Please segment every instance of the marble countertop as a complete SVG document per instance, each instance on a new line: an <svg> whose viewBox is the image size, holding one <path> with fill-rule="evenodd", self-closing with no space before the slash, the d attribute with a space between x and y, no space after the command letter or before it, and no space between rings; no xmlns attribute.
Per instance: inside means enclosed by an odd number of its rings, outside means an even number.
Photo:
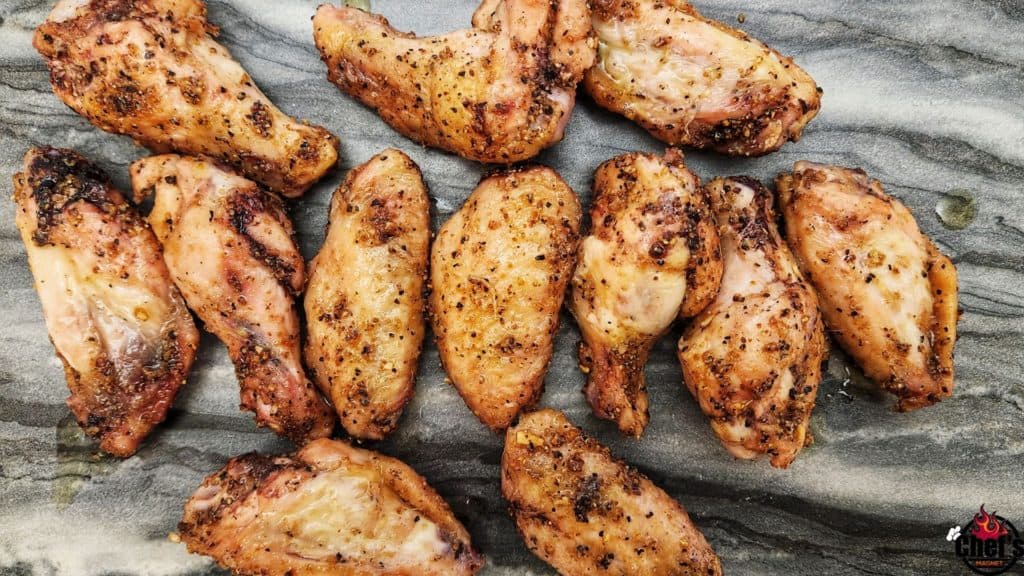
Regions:
<svg viewBox="0 0 1024 576"><path fill-rule="evenodd" d="M962 310L955 395L937 406L907 414L893 413L891 400L868 383L837 352L832 355L811 424L816 441L786 471L732 459L715 439L694 400L684 391L673 347L678 330L660 342L648 367L653 420L643 440L629 440L589 414L575 357L576 326L565 316L541 405L556 407L681 500L717 551L727 574L958 574L964 572L945 536L950 527L966 523L982 503L1024 528L1024 5L1015 0L936 0L929 2L763 0L696 1L705 14L739 26L795 58L824 88L823 109L799 142L761 159L734 159L693 152L687 162L702 178L743 173L768 181L800 159L862 167L911 208L921 226L959 266ZM146 153L127 138L101 133L64 106L50 91L46 68L29 43L51 0L6 0L0 11L0 318L0 573L16 575L217 574L210 562L169 541L190 491L228 458L249 451L285 452L291 447L239 411L236 379L222 346L207 334L191 380L164 425L127 461L98 456L68 414L63 375L48 338L14 219L10 179L27 147L44 144L73 147L102 164L124 188L129 162ZM322 240L330 194L347 170L388 146L398 146L420 164L435 203L434 229L461 204L483 172L480 165L414 145L330 84L312 43L310 18L319 0L212 0L209 18L222 29L221 40L283 111L331 128L343 140L342 166L291 207L304 252L312 257ZM485 575L552 574L520 543L499 492L500 439L478 423L443 377L435 346L428 345L422 359L418 390L395 436L375 447L412 465L448 500L488 559ZM661 151L664 147L635 126L581 97L564 141L541 155L588 203L591 175L600 162L628 150ZM475 4L472 0L375 0L373 7L400 28L428 35L466 26ZM968 190L978 199L978 217L964 231L947 230L935 215L936 204L953 190Z"/></svg>

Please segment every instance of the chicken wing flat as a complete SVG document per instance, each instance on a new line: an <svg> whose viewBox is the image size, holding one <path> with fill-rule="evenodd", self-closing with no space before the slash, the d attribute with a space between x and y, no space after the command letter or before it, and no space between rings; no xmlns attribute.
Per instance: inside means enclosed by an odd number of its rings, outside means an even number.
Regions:
<svg viewBox="0 0 1024 576"><path fill-rule="evenodd" d="M612 457L607 449L572 425L561 412L545 409L522 416L517 424L507 431L502 462L502 493L508 502L519 532L530 550L565 576L592 576L596 574L634 575L712 576L723 574L719 560L702 534L693 524L682 506L635 469Z"/></svg>
<svg viewBox="0 0 1024 576"><path fill-rule="evenodd" d="M251 178L289 196L299 196L337 162L338 140L323 128L303 124L284 114L258 89L244 69L212 37L218 30L207 22L203 0L60 0L35 34L34 46L48 62L53 90L66 104L102 130L131 136L136 142L157 152L176 151L191 154L205 154L227 162Z"/></svg>
<svg viewBox="0 0 1024 576"><path fill-rule="evenodd" d="M99 438L102 451L124 458L133 454L152 429L163 421L193 362L200 336L164 264L159 244L146 222L114 187L101 169L73 151L46 147L31 149L24 158L23 171L14 176L14 199L17 204L16 223L24 242L52 344L62 362L70 392L68 405L80 426L90 435Z"/></svg>
<svg viewBox="0 0 1024 576"><path fill-rule="evenodd" d="M412 468L397 460L335 440L319 439L290 456L273 457L251 454L232 459L222 470L209 476L186 504L179 531L190 552L208 555L235 574L307 576L358 576L383 575L400 576L467 575L477 573L484 560L471 546L469 534L454 516L446 502Z"/></svg>
<svg viewBox="0 0 1024 576"><path fill-rule="evenodd" d="M572 282L571 307L583 336L579 352L580 365L587 375L586 394L596 416L615 421L623 433L639 438L649 420L644 367L654 342L668 330L688 299L687 312L696 312L708 305L718 291L722 267L717 231L700 181L684 164L682 154L670 149L664 159L648 154L626 154L603 163L596 172L594 182L595 199L590 210L592 229L581 243L579 260Z"/></svg>
<svg viewBox="0 0 1024 576"><path fill-rule="evenodd" d="M859 363L867 376L898 397L897 409L905 411L928 406L952 394L954 383L954 347L959 314L957 272L952 262L920 231L911 213L902 203L884 193L881 184L860 170L798 162L792 173L780 175L777 182L787 229L787 238L803 270L820 294L823 315L834 339Z"/></svg>
<svg viewBox="0 0 1024 576"><path fill-rule="evenodd" d="M820 92L812 78L788 58L740 31L702 16L685 0L593 0L593 25L599 39L598 63L585 74L585 88L599 105L635 121L657 138L670 144L706 149L732 155L755 156L775 151L789 140L796 141L820 107Z"/></svg>
<svg viewBox="0 0 1024 576"><path fill-rule="evenodd" d="M447 150L476 161L506 164L528 159L561 139L574 105L576 85L594 61L595 45L586 0L505 0L475 15L474 28L423 39L396 30L382 17L349 7L320 6L313 21L314 39L327 66L329 79L349 94L375 110L393 129L423 144Z"/></svg>
<svg viewBox="0 0 1024 576"><path fill-rule="evenodd" d="M745 177L712 180L707 187L716 216L724 261L724 273L717 299L693 320L680 341L678 351L685 383L711 421L712 430L735 457L750 459L762 454L770 455L772 466L785 468L812 439L807 429L821 377L821 365L828 353L816 295L801 275L796 262L776 229L772 194L759 183Z"/></svg>
<svg viewBox="0 0 1024 576"><path fill-rule="evenodd" d="M476 416L496 432L507 428L520 410L535 403L543 391L543 381L551 355L565 290L573 270L579 239L580 206L576 195L554 171L542 166L496 173L483 180L463 205L439 231L432 250L430 310L440 358L452 382Z"/></svg>
<svg viewBox="0 0 1024 576"><path fill-rule="evenodd" d="M429 255L430 230L429 199L418 166L404 153L390 148L350 172L332 198L329 227L323 247L311 264L305 302L308 336L305 352L306 361L317 384L331 399L345 429L354 437L379 440L395 429L402 410L413 394L417 365L425 330L423 294Z"/></svg>
<svg viewBox="0 0 1024 576"><path fill-rule="evenodd" d="M305 280L303 259L295 245L292 228L280 199L248 180L204 159L161 154L136 161L131 167L132 184L137 198L154 195L154 207L148 219L163 247L165 260L172 276L192 310L202 319L207 329L225 343L240 382L242 407L255 412L257 423L300 443L332 433L334 418L331 409L305 375L301 364L300 325L292 296L301 292Z"/></svg>

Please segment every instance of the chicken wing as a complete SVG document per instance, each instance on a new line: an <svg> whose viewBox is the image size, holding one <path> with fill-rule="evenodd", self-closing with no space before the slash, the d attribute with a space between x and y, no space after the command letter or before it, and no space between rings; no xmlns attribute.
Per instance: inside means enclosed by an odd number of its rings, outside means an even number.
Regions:
<svg viewBox="0 0 1024 576"><path fill-rule="evenodd" d="M457 213L440 229L432 249L430 306L432 323L441 359L447 374L472 411L495 432L506 429L521 409L535 403L541 394L566 287L574 267L579 239L580 206L576 195L553 170L540 166L497 173L484 179Z"/></svg>
<svg viewBox="0 0 1024 576"><path fill-rule="evenodd" d="M777 182L787 229L787 238L803 270L820 294L824 318L834 339L860 364L867 376L898 397L897 409L905 411L928 406L952 394L954 383L954 347L959 314L957 272L952 262L920 231L911 213L897 200L885 194L880 183L859 170L797 162L792 173L780 175Z"/></svg>
<svg viewBox="0 0 1024 576"><path fill-rule="evenodd" d="M299 443L331 434L334 418L329 406L306 377L301 364L300 326L292 297L304 288L304 261L294 242L292 227L279 198L229 170L202 159L163 154L142 159L130 166L132 183L137 200L155 194L149 221L162 245L169 272L191 308L202 319L207 329L225 343L240 382L242 407L255 412L258 425L265 426Z"/></svg>
<svg viewBox="0 0 1024 576"><path fill-rule="evenodd" d="M607 449L575 427L558 411L547 409L525 415L507 432L502 460L502 491L521 536L530 550L565 576L591 576L595 574L638 575L714 576L722 574L720 562L700 531L694 526L683 507L639 472L611 456Z"/></svg>
<svg viewBox="0 0 1024 576"><path fill-rule="evenodd" d="M289 196L299 196L337 162L339 141L325 129L301 123L284 114L258 89L243 68L212 38L218 30L206 20L206 8L202 0L60 0L35 34L34 45L47 61L54 91L66 104L102 130L131 136L138 143L157 152L176 151L191 154L205 154L227 162L251 178Z"/></svg>
<svg viewBox="0 0 1024 576"><path fill-rule="evenodd" d="M584 336L579 349L580 366L587 375L585 393L596 416L615 421L622 432L639 438L648 422L648 402L643 369L655 340L665 333L682 310L689 317L705 307L716 295L723 270L716 227L698 178L685 165L680 152L670 149L664 159L648 154L626 154L605 162L597 170L594 181L595 198L590 211L592 229L581 243L579 261L572 282L571 309Z"/></svg>
<svg viewBox="0 0 1024 576"><path fill-rule="evenodd" d="M599 40L598 63L586 73L584 87L599 105L635 121L657 138L670 144L708 149L731 155L754 156L773 152L789 140L796 141L820 107L820 91L811 77L789 59L735 28L704 18L685 0L593 0L593 25Z"/></svg>
<svg viewBox="0 0 1024 576"><path fill-rule="evenodd" d="M85 433L99 438L101 450L119 457L130 457L153 428L163 421L193 362L200 336L163 262L160 246L146 222L114 187L101 169L73 151L46 147L32 149L25 155L23 171L14 176L14 199L17 204L16 223L24 242L42 306L50 338L62 362L70 392L68 406Z"/></svg>
<svg viewBox="0 0 1024 576"><path fill-rule="evenodd" d="M375 110L395 130L421 143L456 153L471 160L506 164L528 159L561 139L575 102L576 85L593 62L596 44L589 21L589 10L585 0L506 0L473 17L475 28L424 39L393 29L384 18L349 7L320 6L314 18L314 39L328 70L329 79L347 93Z"/></svg>
<svg viewBox="0 0 1024 576"><path fill-rule="evenodd" d="M828 353L816 293L802 277L795 260L776 229L772 194L759 183L745 177L714 180L706 186L716 215L724 262L724 273L717 299L693 320L680 341L678 351L685 383L711 421L712 430L735 457L751 459L761 454L769 454L772 466L785 468L812 439L807 427L821 377L821 365Z"/></svg>
<svg viewBox="0 0 1024 576"><path fill-rule="evenodd" d="M379 440L395 429L403 408L412 397L418 360L425 331L423 294L429 254L430 231L429 200L418 166L400 150L388 149L350 172L332 198L328 231L323 247L311 264L305 302L308 336L305 355L312 377L332 401L345 429L354 437Z"/></svg>
<svg viewBox="0 0 1024 576"><path fill-rule="evenodd" d="M273 457L251 454L232 459L222 470L209 476L186 504L179 534L191 552L211 556L222 566L237 574L308 576L343 575L447 576L475 574L483 564L482 558L471 546L469 534L454 516L446 502L413 469L397 460L335 440L319 439L291 456Z"/></svg>

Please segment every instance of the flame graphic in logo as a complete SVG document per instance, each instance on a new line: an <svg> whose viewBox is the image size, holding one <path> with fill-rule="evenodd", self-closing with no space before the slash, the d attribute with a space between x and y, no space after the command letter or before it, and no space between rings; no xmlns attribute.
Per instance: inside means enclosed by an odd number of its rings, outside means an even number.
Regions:
<svg viewBox="0 0 1024 576"><path fill-rule="evenodd" d="M1008 534L1008 530L994 514L987 513L982 504L979 514L975 514L971 534L976 538L982 540L994 540L999 538Z"/></svg>

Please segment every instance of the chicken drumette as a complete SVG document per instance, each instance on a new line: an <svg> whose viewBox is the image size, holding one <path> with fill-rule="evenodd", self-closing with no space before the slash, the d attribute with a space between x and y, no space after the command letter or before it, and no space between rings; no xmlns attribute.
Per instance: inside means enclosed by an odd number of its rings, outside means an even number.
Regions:
<svg viewBox="0 0 1024 576"><path fill-rule="evenodd" d="M248 74L213 37L218 29L207 22L203 0L60 0L35 35L33 44L48 62L53 90L71 108L105 131L127 135L156 152L174 151L213 156L243 171L247 176L289 196L299 196L337 162L338 140L323 128L307 125L284 115L256 86Z"/></svg>

